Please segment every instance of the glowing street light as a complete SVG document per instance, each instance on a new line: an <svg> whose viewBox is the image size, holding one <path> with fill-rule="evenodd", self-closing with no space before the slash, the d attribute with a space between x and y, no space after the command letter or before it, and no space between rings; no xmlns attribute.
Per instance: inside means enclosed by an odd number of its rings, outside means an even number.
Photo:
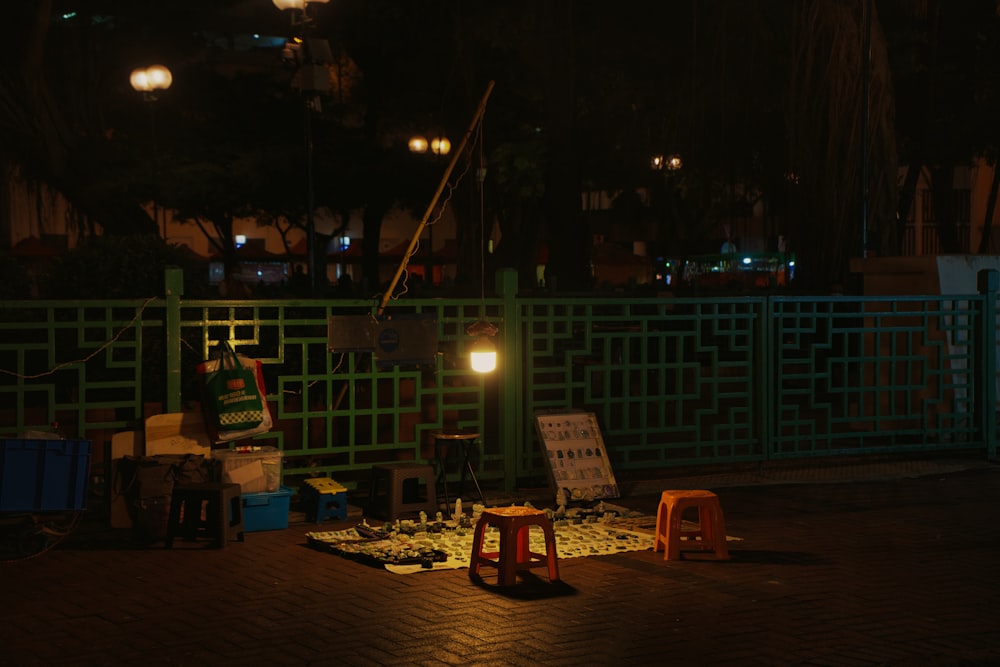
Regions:
<svg viewBox="0 0 1000 667"><path fill-rule="evenodd" d="M134 90L142 94L145 102L149 103L150 115L151 156L153 168L153 217L158 233L160 229L160 215L157 201L158 189L158 162L154 104L158 99L159 93L168 89L172 83L172 74L168 68L162 65L156 64L147 67L137 68L131 72L129 80ZM165 241L167 237L166 215L164 215L162 235Z"/></svg>
<svg viewBox="0 0 1000 667"><path fill-rule="evenodd" d="M141 92L147 101L155 101L159 92L168 89L172 83L172 75L169 69L162 65L152 65L148 67L133 69L129 81L135 91Z"/></svg>
<svg viewBox="0 0 1000 667"><path fill-rule="evenodd" d="M423 136L417 135L410 138L408 145L410 151L417 154L423 154L430 150L433 154L441 156L449 154L451 149L451 143L448 138L442 136L433 138L429 141Z"/></svg>
<svg viewBox="0 0 1000 667"><path fill-rule="evenodd" d="M273 3L278 9L283 11L289 9L305 12L307 4L325 4L330 0L273 0Z"/></svg>
<svg viewBox="0 0 1000 667"><path fill-rule="evenodd" d="M417 154L425 154L429 149L435 156L444 156L450 153L451 147L451 142L447 137L441 136L434 137L429 142L424 136L416 135L409 139L408 146L410 152ZM428 233L428 243L429 247L428 256L428 261L426 269L426 278L430 284L434 284L434 264L433 260L434 254L433 229L433 224L427 225Z"/></svg>
<svg viewBox="0 0 1000 667"><path fill-rule="evenodd" d="M430 145L431 151L436 155L446 155L450 152L451 144L449 140L445 137L437 137L431 140Z"/></svg>
<svg viewBox="0 0 1000 667"><path fill-rule="evenodd" d="M426 153L429 146L427 139L422 136L413 136L408 143L408 147L411 152L418 154Z"/></svg>
<svg viewBox="0 0 1000 667"><path fill-rule="evenodd" d="M683 166L683 162L679 154L673 154L668 156L658 155L653 156L650 161L650 167L654 170L658 171L663 170L674 171L678 170Z"/></svg>

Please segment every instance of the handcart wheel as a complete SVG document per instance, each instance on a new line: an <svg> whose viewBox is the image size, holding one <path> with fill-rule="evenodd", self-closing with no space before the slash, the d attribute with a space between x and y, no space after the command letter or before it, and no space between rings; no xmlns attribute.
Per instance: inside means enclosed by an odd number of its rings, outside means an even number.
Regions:
<svg viewBox="0 0 1000 667"><path fill-rule="evenodd" d="M10 518L4 522L6 535L4 553L0 554L0 559L15 560L37 556L52 548L73 532L83 512L68 512L25 515Z"/></svg>
<svg viewBox="0 0 1000 667"><path fill-rule="evenodd" d="M40 525L32 523L24 526L18 534L15 546L17 557L22 558L28 558L42 553L49 548L49 537L44 531Z"/></svg>

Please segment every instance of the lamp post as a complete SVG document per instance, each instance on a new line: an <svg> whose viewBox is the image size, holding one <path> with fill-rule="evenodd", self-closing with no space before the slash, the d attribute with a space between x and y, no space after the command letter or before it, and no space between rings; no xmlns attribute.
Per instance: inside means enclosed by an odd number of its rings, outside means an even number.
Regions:
<svg viewBox="0 0 1000 667"><path fill-rule="evenodd" d="M129 81L134 90L141 93L150 110L151 144L151 156L153 167L153 217L158 231L160 230L159 209L157 200L158 190L158 162L154 104L158 99L161 92L166 90L172 85L172 74L167 67L158 64L136 69L131 72ZM165 241L167 236L166 218L164 214L162 234Z"/></svg>
<svg viewBox="0 0 1000 667"><path fill-rule="evenodd" d="M423 136L417 135L410 138L408 142L408 147L411 152L417 154L424 154L429 150L434 155L439 157L449 155L451 148L451 142L447 137L441 136L436 136L429 141ZM432 285L434 282L434 268L433 255L434 251L433 234L433 224L427 224L428 236L428 262L425 271Z"/></svg>
<svg viewBox="0 0 1000 667"><path fill-rule="evenodd" d="M314 209L314 153L312 131L312 113L321 109L319 94L329 90L329 81L324 65L331 60L329 47L325 40L307 38L287 43L282 54L283 59L298 66L292 85L301 91L304 102L304 131L306 174L306 231L307 261L311 296L316 296L316 239ZM292 27L301 26L305 32L312 26L313 20L308 13L308 4L325 4L330 0L271 0L280 11L289 11Z"/></svg>

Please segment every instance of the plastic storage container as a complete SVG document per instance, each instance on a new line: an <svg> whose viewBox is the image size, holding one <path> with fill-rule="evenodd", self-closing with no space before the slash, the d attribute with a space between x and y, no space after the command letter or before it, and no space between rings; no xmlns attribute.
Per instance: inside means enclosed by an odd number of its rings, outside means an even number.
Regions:
<svg viewBox="0 0 1000 667"><path fill-rule="evenodd" d="M221 461L223 482L239 483L243 494L280 491L282 478L282 452L274 447L255 447L253 451L246 452L234 450L212 450L212 457Z"/></svg>
<svg viewBox="0 0 1000 667"><path fill-rule="evenodd" d="M15 512L75 511L86 509L87 489L92 442L83 440L31 439L2 439L0 443L0 512Z"/></svg>
<svg viewBox="0 0 1000 667"><path fill-rule="evenodd" d="M273 492L242 494L244 531L248 532L284 529L288 527L290 504L292 490L287 487L280 487L279 491Z"/></svg>

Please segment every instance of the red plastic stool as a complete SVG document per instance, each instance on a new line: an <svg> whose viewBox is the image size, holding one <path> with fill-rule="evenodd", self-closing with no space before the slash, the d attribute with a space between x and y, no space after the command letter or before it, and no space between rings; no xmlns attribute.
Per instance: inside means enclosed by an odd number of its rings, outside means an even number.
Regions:
<svg viewBox="0 0 1000 667"><path fill-rule="evenodd" d="M710 552L715 560L729 560L724 515L717 495L707 490L668 490L662 492L657 514L655 546L654 551L665 550L664 560L680 560L682 550ZM694 529L682 530L682 515L688 508L696 508L698 513L698 527ZM681 537L700 538L700 540L687 539L682 543Z"/></svg>
<svg viewBox="0 0 1000 667"><path fill-rule="evenodd" d="M544 511L532 508L512 506L484 510L475 528L469 573L471 577L479 574L481 565L496 567L498 571L498 583L504 587L515 584L517 572L547 564L549 582L559 581L557 557L554 533L551 521ZM531 552L529 542L530 526L540 526L545 536L545 553ZM499 551L483 552L484 533L490 524L499 530Z"/></svg>

